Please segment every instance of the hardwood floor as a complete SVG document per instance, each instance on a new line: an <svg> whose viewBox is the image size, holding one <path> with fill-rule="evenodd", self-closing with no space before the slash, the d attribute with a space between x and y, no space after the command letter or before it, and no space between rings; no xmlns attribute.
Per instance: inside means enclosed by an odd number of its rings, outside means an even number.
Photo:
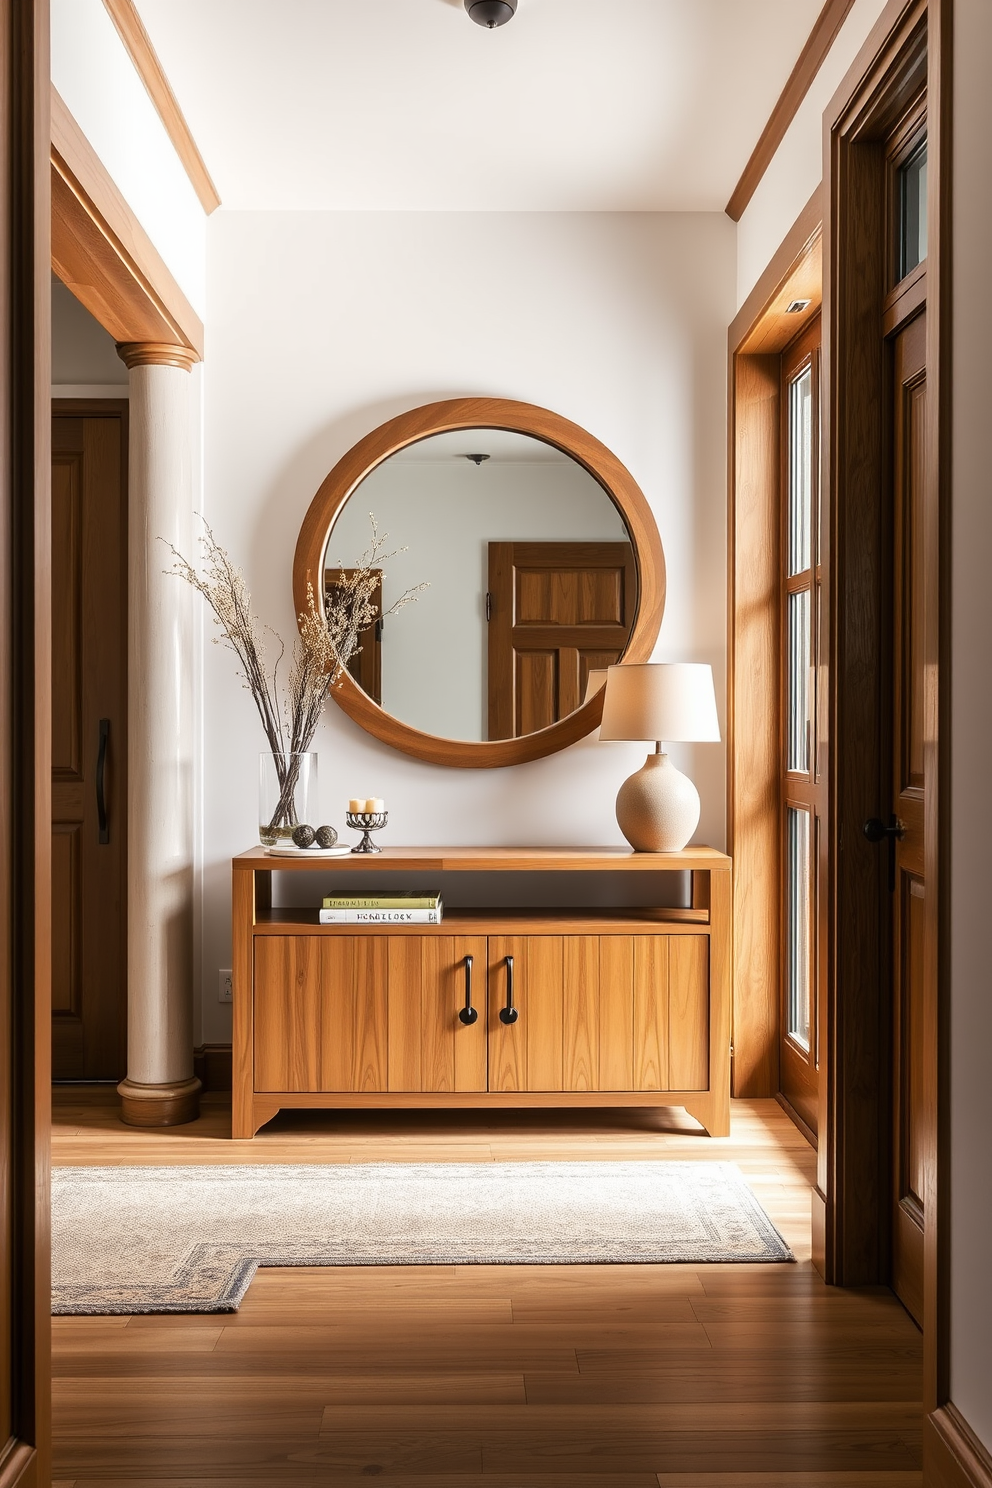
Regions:
<svg viewBox="0 0 992 1488"><path fill-rule="evenodd" d="M230 1144L230 1107L210 1096L197 1123L162 1133L121 1126L112 1092L59 1088L53 1109L56 1164L561 1160L598 1158L728 1160L736 1162L799 1259L796 1265L262 1269L236 1315L54 1319L54 1409L56 1488L229 1488L233 1484L353 1487L379 1475L394 1488L904 1488L920 1488L921 1335L889 1291L844 1292L824 1287L810 1266L809 1194L816 1156L774 1101L734 1102L731 1138L710 1140L679 1112L283 1113L251 1143Z"/></svg>

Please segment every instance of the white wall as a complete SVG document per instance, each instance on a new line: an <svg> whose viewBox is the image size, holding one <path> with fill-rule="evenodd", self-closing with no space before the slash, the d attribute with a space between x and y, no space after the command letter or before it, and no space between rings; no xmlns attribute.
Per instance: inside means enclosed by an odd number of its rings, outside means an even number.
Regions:
<svg viewBox="0 0 992 1488"><path fill-rule="evenodd" d="M165 129L101 0L51 0L51 81L199 316L205 313L205 214Z"/></svg>
<svg viewBox="0 0 992 1488"><path fill-rule="evenodd" d="M291 561L302 516L324 475L357 438L398 412L445 396L491 394L537 402L581 423L613 449L639 481L655 513L668 560L668 603L657 656L713 662L720 697L724 690L726 610L725 330L734 310L734 226L721 214L218 214L208 225L209 360L205 366L205 515L245 572L260 612L288 640L292 639ZM612 812L616 789L644 757L641 746L585 741L557 756L507 771L455 771L422 764L384 747L332 708L318 734L324 815L340 826L345 799L359 790L389 798L392 843L601 843L621 841ZM230 856L255 841L257 756L264 738L228 653L206 645L203 662L203 1039L229 1037L228 1017L215 1001L216 969L230 965ZM699 785L704 808L697 840L724 844L725 751L714 745L672 748Z"/></svg>
<svg viewBox="0 0 992 1488"><path fill-rule="evenodd" d="M478 467L461 452L490 444L485 429L458 440L446 458L427 459L427 446L449 443L449 435L425 443L412 457L394 456L375 469L353 495L330 535L326 561L333 566L354 567L370 542L370 511L395 555L384 566L383 607L384 612L405 592L424 582L431 586L384 624L381 654L383 708L420 731L463 740L488 739L488 631L485 602L488 580L488 543L495 541L630 541L619 514L595 479L570 458L525 458L536 442L512 434L522 448L508 459L499 450Z"/></svg>
<svg viewBox="0 0 992 1488"><path fill-rule="evenodd" d="M127 396L128 370L117 354L114 340L61 282L53 275L52 282L52 374L53 396L77 396L76 389L85 387L90 396Z"/></svg>
<svg viewBox="0 0 992 1488"><path fill-rule="evenodd" d="M992 311L988 291L988 244L992 236L992 94L988 80L988 60L992 53L992 7L967 0L954 10L953 319L952 551L950 593L952 642L951 801L951 1226L951 1399L992 1452L992 1283L988 1264L992 1237L992 1088L987 1061L992 1044L992 1001L988 925L992 877L989 866L992 819L988 758L992 727L992 671L988 652L992 627L992 588L988 581L988 556L992 549L988 424L992 398Z"/></svg>
<svg viewBox="0 0 992 1488"><path fill-rule="evenodd" d="M822 170L822 117L826 108L888 0L856 0L830 50L738 224L737 306L742 304L821 180Z"/></svg>

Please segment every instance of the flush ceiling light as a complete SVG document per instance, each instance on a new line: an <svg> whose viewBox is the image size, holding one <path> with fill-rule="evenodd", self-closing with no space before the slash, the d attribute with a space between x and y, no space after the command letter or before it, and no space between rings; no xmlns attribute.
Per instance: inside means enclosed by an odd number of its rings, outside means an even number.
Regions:
<svg viewBox="0 0 992 1488"><path fill-rule="evenodd" d="M501 26L513 18L516 12L518 0L464 0L464 6L472 20L481 26L491 29Z"/></svg>

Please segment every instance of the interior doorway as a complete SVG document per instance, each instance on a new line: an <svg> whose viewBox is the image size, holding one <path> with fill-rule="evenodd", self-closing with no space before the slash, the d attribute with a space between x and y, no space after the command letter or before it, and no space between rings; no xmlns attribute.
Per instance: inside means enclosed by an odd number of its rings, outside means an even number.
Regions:
<svg viewBox="0 0 992 1488"><path fill-rule="evenodd" d="M52 407L52 1076L58 1080L120 1080L126 1072L127 636L127 400L54 400Z"/></svg>

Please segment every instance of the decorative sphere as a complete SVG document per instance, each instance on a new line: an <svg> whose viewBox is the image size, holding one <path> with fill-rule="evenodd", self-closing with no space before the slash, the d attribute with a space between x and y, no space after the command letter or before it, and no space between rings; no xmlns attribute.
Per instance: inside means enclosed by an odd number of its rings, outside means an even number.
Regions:
<svg viewBox="0 0 992 1488"><path fill-rule="evenodd" d="M338 836L336 829L328 825L322 825L316 831L315 837L317 846L321 848L331 848L336 844Z"/></svg>
<svg viewBox="0 0 992 1488"><path fill-rule="evenodd" d="M315 833L313 828L306 824L301 824L294 829L292 839L295 845L300 848L309 848L314 844L315 838Z"/></svg>

